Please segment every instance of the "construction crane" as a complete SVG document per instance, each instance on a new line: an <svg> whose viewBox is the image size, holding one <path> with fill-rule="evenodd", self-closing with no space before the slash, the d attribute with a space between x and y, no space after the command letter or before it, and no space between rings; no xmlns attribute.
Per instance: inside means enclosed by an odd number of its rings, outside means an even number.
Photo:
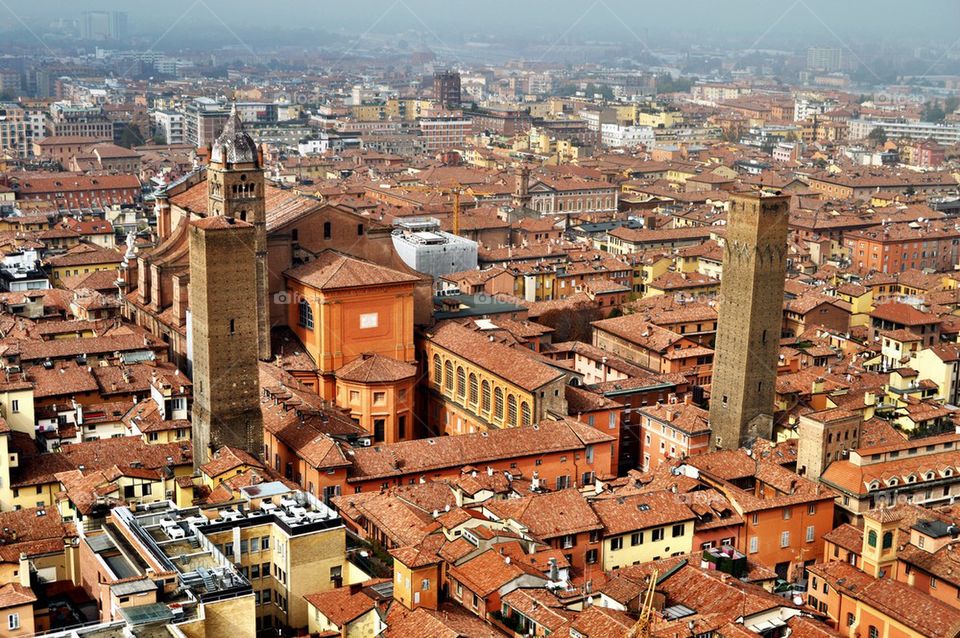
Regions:
<svg viewBox="0 0 960 638"><path fill-rule="evenodd" d="M470 193L470 188L458 184L453 186L421 185L404 185L398 188L403 189L452 196L453 206L452 233L459 236L460 228L461 204L461 195Z"/></svg>
<svg viewBox="0 0 960 638"><path fill-rule="evenodd" d="M626 635L626 638L649 638L653 615L653 609L655 589L658 579L658 570L653 570L650 576L648 585L641 601L639 612L639 617L637 621Z"/></svg>

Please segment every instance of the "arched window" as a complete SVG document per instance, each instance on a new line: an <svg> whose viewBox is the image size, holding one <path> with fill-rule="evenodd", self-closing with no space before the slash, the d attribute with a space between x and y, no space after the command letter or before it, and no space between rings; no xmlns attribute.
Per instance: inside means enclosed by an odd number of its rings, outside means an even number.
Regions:
<svg viewBox="0 0 960 638"><path fill-rule="evenodd" d="M443 371L442 362L440 357L437 353L433 356L434 376L434 382L438 388L442 385Z"/></svg>
<svg viewBox="0 0 960 638"><path fill-rule="evenodd" d="M445 366L444 385L447 390L453 390L453 366L451 361L446 361Z"/></svg>
<svg viewBox="0 0 960 638"><path fill-rule="evenodd" d="M509 425L513 426L517 425L517 401L515 396L511 394L508 398L508 416L507 421Z"/></svg>
<svg viewBox="0 0 960 638"><path fill-rule="evenodd" d="M529 425L531 422L531 413L530 406L528 402L522 402L521 407L521 425Z"/></svg>
<svg viewBox="0 0 960 638"><path fill-rule="evenodd" d="M469 403L472 405L476 405L478 400L478 381L476 376L473 372L469 376Z"/></svg>
<svg viewBox="0 0 960 638"><path fill-rule="evenodd" d="M494 417L497 419L503 419L503 393L500 388L496 388L494 394Z"/></svg>
<svg viewBox="0 0 960 638"><path fill-rule="evenodd" d="M867 540L869 547L877 547L877 534L875 530L871 530L868 533Z"/></svg>
<svg viewBox="0 0 960 638"><path fill-rule="evenodd" d="M239 217L241 221L247 221L247 211L241 209Z"/></svg>
<svg viewBox="0 0 960 638"><path fill-rule="evenodd" d="M314 327L314 317L312 309L309 303L305 299L301 299L299 303L299 325L307 329L312 330Z"/></svg>
<svg viewBox="0 0 960 638"><path fill-rule="evenodd" d="M883 533L882 542L882 549L886 550L891 548L893 544L893 531L887 531Z"/></svg>
<svg viewBox="0 0 960 638"><path fill-rule="evenodd" d="M465 394L466 377L464 369L458 365L457 372L457 379L456 394L458 398L463 399Z"/></svg>
<svg viewBox="0 0 960 638"><path fill-rule="evenodd" d="M490 385L488 381L484 380L481 385L481 411L484 413L489 413L490 409L491 396L490 389Z"/></svg>

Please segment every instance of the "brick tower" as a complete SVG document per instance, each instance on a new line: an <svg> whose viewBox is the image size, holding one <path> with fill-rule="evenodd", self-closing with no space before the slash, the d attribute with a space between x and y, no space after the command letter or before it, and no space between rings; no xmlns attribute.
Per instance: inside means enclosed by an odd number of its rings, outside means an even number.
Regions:
<svg viewBox="0 0 960 638"><path fill-rule="evenodd" d="M256 259L257 292L256 296L258 357L265 361L271 358L267 265L267 243L264 175L257 146L245 131L235 107L222 133L212 146L209 166L207 170L208 198L208 215L215 216L221 215L252 224L255 232L255 245L253 255Z"/></svg>
<svg viewBox="0 0 960 638"><path fill-rule="evenodd" d="M257 293L257 269L253 256L256 243L255 225L231 217L216 215L192 222L189 229L190 289L194 399L192 420L195 467L206 463L211 451L227 445L242 449L258 457L262 454L263 429L259 400L257 307L252 303Z"/></svg>
<svg viewBox="0 0 960 638"><path fill-rule="evenodd" d="M210 452L224 445L234 446L257 456L262 454L262 416L260 410L258 360L270 357L270 330L267 300L265 200L264 179L256 143L245 133L235 107L221 134L212 146L207 174L208 194L208 217L191 223L189 232L192 369L194 388L193 427L194 459L198 467L206 461Z"/></svg>
<svg viewBox="0 0 960 638"><path fill-rule="evenodd" d="M710 420L715 448L736 449L757 439L772 437L776 373L781 330L785 274L789 200L786 196L765 197L755 194L737 194L732 197L726 230L723 265L719 322L716 340L710 407Z"/></svg>

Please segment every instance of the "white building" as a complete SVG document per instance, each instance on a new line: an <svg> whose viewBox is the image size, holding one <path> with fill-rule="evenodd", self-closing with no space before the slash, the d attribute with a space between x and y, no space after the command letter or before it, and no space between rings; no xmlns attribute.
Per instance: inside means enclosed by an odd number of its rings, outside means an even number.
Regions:
<svg viewBox="0 0 960 638"><path fill-rule="evenodd" d="M615 123L601 124L601 140L604 145L613 148L635 148L641 146L649 147L655 143L655 137L653 128L648 126L622 126Z"/></svg>
<svg viewBox="0 0 960 638"><path fill-rule="evenodd" d="M406 264L419 272L432 275L436 279L445 274L476 269L478 262L478 244L474 241L440 230L440 222L434 218L404 218L395 222L396 229L392 232L393 243L397 253Z"/></svg>
<svg viewBox="0 0 960 638"><path fill-rule="evenodd" d="M183 114L176 111L164 110L166 111L157 111L152 114L153 121L155 126L158 131L163 133L166 144L182 144L184 141L184 118Z"/></svg>
<svg viewBox="0 0 960 638"><path fill-rule="evenodd" d="M960 125L954 124L950 125L930 122L911 122L855 119L849 121L848 136L850 140L866 139L875 128L882 128L889 139L910 138L916 140L932 139L941 144L949 145L960 143Z"/></svg>

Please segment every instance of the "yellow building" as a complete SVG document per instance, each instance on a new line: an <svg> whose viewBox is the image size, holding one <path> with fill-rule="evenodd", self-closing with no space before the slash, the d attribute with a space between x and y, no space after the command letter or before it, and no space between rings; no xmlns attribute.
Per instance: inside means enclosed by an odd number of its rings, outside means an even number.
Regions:
<svg viewBox="0 0 960 638"><path fill-rule="evenodd" d="M551 416L566 416L565 375L511 347L499 343L481 333L448 321L428 333L423 344L429 376L427 385L429 425L436 431L451 434L458 434L534 424Z"/></svg>
<svg viewBox="0 0 960 638"><path fill-rule="evenodd" d="M655 128L671 128L683 124L683 117L682 112L662 109L641 109L636 116L635 124L639 126L649 126Z"/></svg>
<svg viewBox="0 0 960 638"><path fill-rule="evenodd" d="M666 255L662 253L650 253L646 254L635 254L629 258L633 266L633 275L632 290L644 296L650 283L668 271L673 263L671 259Z"/></svg>
<svg viewBox="0 0 960 638"><path fill-rule="evenodd" d="M960 398L960 345L953 343L942 343L929 348L925 348L913 353L913 357L909 365L918 372L918 378L933 381L938 387L936 398L941 401L955 406Z"/></svg>
<svg viewBox="0 0 960 638"><path fill-rule="evenodd" d="M335 634L344 638L373 638L382 635L387 627L377 603L388 599L381 591L384 582L389 587L389 580L372 583L367 587L357 584L322 593L308 595L306 598L309 610L309 622L308 629L311 635L328 635Z"/></svg>
<svg viewBox="0 0 960 638"><path fill-rule="evenodd" d="M346 536L342 521L335 512L304 492L294 492L279 482L261 484L239 489L245 508L251 515L216 521L202 529L207 539L235 563L253 586L258 629L282 625L301 629L308 626L308 607L304 596L334 589L342 585L346 564ZM266 512L262 515L252 515L256 512Z"/></svg>
<svg viewBox="0 0 960 638"><path fill-rule="evenodd" d="M695 514L673 492L663 491L622 497L596 500L593 504L593 509L604 525L601 562L602 569L606 571L630 565L640 564L672 556L687 554L693 550L694 526Z"/></svg>

